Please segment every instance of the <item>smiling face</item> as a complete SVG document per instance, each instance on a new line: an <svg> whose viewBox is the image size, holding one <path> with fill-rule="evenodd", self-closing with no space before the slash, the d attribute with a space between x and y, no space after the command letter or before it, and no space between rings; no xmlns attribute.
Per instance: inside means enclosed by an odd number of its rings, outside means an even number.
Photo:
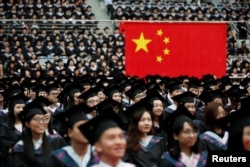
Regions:
<svg viewBox="0 0 250 167"><path fill-rule="evenodd" d="M26 126L31 129L32 134L41 135L45 132L47 125L49 121L48 117L44 117L46 116L42 114L37 114L32 117L30 121L26 123Z"/></svg>
<svg viewBox="0 0 250 167"><path fill-rule="evenodd" d="M174 134L174 139L177 140L180 146L180 148L190 148L195 145L195 144L197 141L197 137L198 135L197 130L192 127L188 122L184 122L183 127L183 128L180 132L179 134Z"/></svg>
<svg viewBox="0 0 250 167"><path fill-rule="evenodd" d="M160 116L163 112L163 104L161 100L154 100L153 103L153 114L156 116Z"/></svg>
<svg viewBox="0 0 250 167"><path fill-rule="evenodd" d="M96 150L101 156L101 158L110 159L119 159L123 157L125 152L126 146L126 142L124 134L122 130L118 127L112 127L114 128L110 128L104 131L100 138L95 144Z"/></svg>
<svg viewBox="0 0 250 167"><path fill-rule="evenodd" d="M151 114L150 116L149 112L144 112L141 117L138 123L138 130L143 134L147 134L151 131L153 123L152 121Z"/></svg>
<svg viewBox="0 0 250 167"><path fill-rule="evenodd" d="M121 103L121 99L122 101L121 96L119 92L117 92L112 95L112 99L118 102L119 103Z"/></svg>

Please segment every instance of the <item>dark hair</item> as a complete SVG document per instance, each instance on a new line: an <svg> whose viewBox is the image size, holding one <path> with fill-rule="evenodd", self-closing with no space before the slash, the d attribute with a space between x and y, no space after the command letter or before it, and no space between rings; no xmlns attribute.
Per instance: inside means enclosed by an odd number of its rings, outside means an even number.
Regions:
<svg viewBox="0 0 250 167"><path fill-rule="evenodd" d="M31 129L26 127L24 131L22 139L23 139L24 146L24 150L23 152L28 162L31 166L35 166L36 164L34 152L34 145L32 140L32 136ZM51 149L49 142L45 133L44 132L42 139L43 140L42 145L42 153L41 155L43 159L44 164L48 163L50 153Z"/></svg>
<svg viewBox="0 0 250 167"><path fill-rule="evenodd" d="M233 134L233 135L229 133L228 144L228 150L231 151L244 151L243 143L242 140L243 136L243 132L244 128L242 129L237 133Z"/></svg>
<svg viewBox="0 0 250 167"><path fill-rule="evenodd" d="M141 118L145 112L148 112L152 118L152 113L145 108L143 107L139 108L138 108L133 115L131 121L129 125L128 132L128 143L127 147L128 149L134 151L132 152L136 152L141 148L140 143L141 139L140 134L140 132L138 128L138 124ZM153 126L152 127L151 130L149 133L149 134L153 134L154 133L154 129ZM153 125L153 119L152 121L152 124Z"/></svg>
<svg viewBox="0 0 250 167"><path fill-rule="evenodd" d="M16 121L16 117L14 113L14 109L16 104L12 105L9 105L8 108L8 112L9 110L8 115L8 126L9 128L13 128L17 120Z"/></svg>
<svg viewBox="0 0 250 167"><path fill-rule="evenodd" d="M164 111L165 105L163 101L159 98L158 97L154 97L150 99L149 103L152 105L152 110L151 108L152 114L152 118L154 121L155 115L153 113L153 109L154 105L153 104L155 100L160 100L162 103L163 107L163 111L161 115L159 117L159 124L160 126L163 125L165 120L166 120L166 116L167 116L165 112Z"/></svg>
<svg viewBox="0 0 250 167"><path fill-rule="evenodd" d="M198 130L196 126L192 120L186 116L184 116L182 115L175 119L175 120L172 126L172 134L169 139L169 141L168 150L171 156L176 159L179 159L180 155L181 149L179 145L179 142L173 138L173 135L179 135L183 129L184 127L184 123L188 123L195 131L199 131ZM191 151L195 153L199 153L201 152L200 148L200 144L199 139L197 134L197 140L194 146L191 147Z"/></svg>
<svg viewBox="0 0 250 167"><path fill-rule="evenodd" d="M244 149L243 142L243 134L245 127L249 127L250 125L250 118L246 116L245 118L234 118L237 119L232 122L230 120L231 125L229 131L228 146L228 150L231 151L238 152L247 151ZM238 112L242 112L240 111L235 111Z"/></svg>
<svg viewBox="0 0 250 167"><path fill-rule="evenodd" d="M215 125L216 127L216 117L218 110L218 109L220 106L226 111L225 107L223 105L216 102L212 102L208 103L205 109L205 122L207 126L209 129L213 129L214 127Z"/></svg>
<svg viewBox="0 0 250 167"><path fill-rule="evenodd" d="M70 95L64 97L63 102L64 108L67 109L75 105L74 103L75 103L74 97L75 93L77 93L76 91L74 94Z"/></svg>

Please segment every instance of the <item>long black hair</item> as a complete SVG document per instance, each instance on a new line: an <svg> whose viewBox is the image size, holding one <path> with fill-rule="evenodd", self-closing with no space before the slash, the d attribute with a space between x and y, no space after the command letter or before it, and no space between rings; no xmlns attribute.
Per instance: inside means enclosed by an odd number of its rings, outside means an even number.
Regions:
<svg viewBox="0 0 250 167"><path fill-rule="evenodd" d="M26 127L23 133L22 140L23 138L24 148L23 152L25 156L28 161L28 164L31 164L31 166L35 166L37 162L35 158L34 145L33 143L31 129ZM41 156L43 164L47 164L48 162L51 150L51 148L49 144L49 142L45 133L44 133L42 137L42 152Z"/></svg>
<svg viewBox="0 0 250 167"><path fill-rule="evenodd" d="M185 122L189 124L195 131L199 131L198 130L192 119L189 118L189 117L182 115L181 115L177 117L173 123L171 129L172 127L172 134L169 138L169 141L168 150L170 154L173 158L178 160L180 156L181 149L179 145L179 142L173 138L173 136L174 134L179 135L183 129L184 128L184 124ZM201 152L199 139L197 134L197 140L194 146L191 147L191 151L195 153L199 153Z"/></svg>

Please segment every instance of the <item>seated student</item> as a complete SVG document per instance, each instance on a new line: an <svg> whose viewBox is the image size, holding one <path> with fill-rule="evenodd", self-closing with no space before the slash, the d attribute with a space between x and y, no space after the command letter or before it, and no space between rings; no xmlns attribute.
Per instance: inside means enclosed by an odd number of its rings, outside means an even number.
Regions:
<svg viewBox="0 0 250 167"><path fill-rule="evenodd" d="M109 113L100 115L90 120L86 123L80 126L79 127L80 130L88 140L90 144L95 146L95 150L96 150L100 158L100 162L92 167L102 167L107 166L107 167L111 166L120 167L136 167L130 163L126 163L122 161L122 157L124 156L126 147L126 140L123 132L121 128L120 128L122 124L121 121L117 115L112 111Z"/></svg>
<svg viewBox="0 0 250 167"><path fill-rule="evenodd" d="M170 81L167 86L168 89L167 100L170 105L165 108L164 111L170 114L174 112L177 108L177 102L173 100L173 97L179 95L183 93L183 90L181 88L180 83L174 80L172 81Z"/></svg>
<svg viewBox="0 0 250 167"><path fill-rule="evenodd" d="M46 127L45 133L48 137L50 141L51 147L52 150L63 147L64 146L67 144L63 137L55 130L52 124L52 120L51 111L50 113L48 107L51 103L44 97L40 96L41 97L36 97L38 98L34 99L42 102L41 105L46 112L45 117L46 118L49 120L48 123L45 124L45 129Z"/></svg>
<svg viewBox="0 0 250 167"><path fill-rule="evenodd" d="M25 106L24 110L19 114L19 116L25 128L22 135L22 139L20 140L14 145L13 150L8 159L8 165L12 167L29 166L50 166L49 157L51 149L51 144L50 144L53 140L48 137L45 132L46 130L46 125L50 120L45 116L46 112L43 108L40 101L34 99L32 102Z"/></svg>
<svg viewBox="0 0 250 167"><path fill-rule="evenodd" d="M228 148L229 151L239 153L245 151L250 151L250 126L250 116L249 111L250 97L246 97L248 98L241 99L240 104L241 102L241 108L234 112L229 115L228 118L227 118L230 123L229 131ZM248 105L245 106L244 103Z"/></svg>
<svg viewBox="0 0 250 167"><path fill-rule="evenodd" d="M72 107L63 112L59 113L61 114L56 115L56 119L58 119L67 125L68 138L69 136L71 143L71 145L63 147L57 150L53 151L51 156L53 167L73 167L71 166L80 167L88 167L94 164L95 164L98 159L94 157L93 152L92 154L91 146L85 136L81 134L80 130L78 128L80 125L85 124L88 120L86 113L86 111L90 109L85 105L84 104L80 104Z"/></svg>
<svg viewBox="0 0 250 167"><path fill-rule="evenodd" d="M181 94L174 97L173 96L173 100L177 102L177 107L176 111L171 115L173 115L177 114L182 113L187 116L191 118L194 122L198 128L199 132L202 133L206 131L207 129L205 123L199 120L197 120L196 116L195 99L195 94L194 94L190 92L185 92ZM171 120L171 116L170 114L170 118Z"/></svg>
<svg viewBox="0 0 250 167"><path fill-rule="evenodd" d="M171 129L172 135L169 136L168 152L165 152L162 156L162 160L158 165L158 167L164 167L169 166L167 167L176 166L191 167L195 167L200 166L198 167L206 166L207 155L206 151L202 152L200 149L200 145L198 135L198 131L196 126L192 120L188 117L183 115L180 115L175 118L171 124Z"/></svg>
<svg viewBox="0 0 250 167"><path fill-rule="evenodd" d="M211 102L207 104L205 111L205 123L208 129L208 130L203 133L200 134L199 137L204 143L209 151L217 151L226 150L227 148L229 133L221 122L221 119L226 117L226 111L223 105L219 103L215 102Z"/></svg>
<svg viewBox="0 0 250 167"><path fill-rule="evenodd" d="M153 125L155 133L156 136L167 137L167 135L163 128L165 122L167 118L167 113L163 111L166 105L165 99L156 91L152 90L147 92L147 96L150 97L148 102L152 107L150 108L152 113Z"/></svg>
<svg viewBox="0 0 250 167"><path fill-rule="evenodd" d="M16 95L11 97L9 100L8 111L9 109L8 116L8 127L18 135L21 136L23 127L22 128L22 123L18 116L18 114L22 112L25 105L25 102L29 99L22 93L20 93Z"/></svg>
<svg viewBox="0 0 250 167"><path fill-rule="evenodd" d="M95 117L97 113L95 112L97 112L94 107L98 104L100 103L99 96L98 98L97 92L97 88L91 88L81 94L78 98L83 99L83 103L85 103L88 107L94 109L87 114L88 119L91 119Z"/></svg>
<svg viewBox="0 0 250 167"><path fill-rule="evenodd" d="M6 126L4 124L0 124L0 167L4 167L7 166L6 161L9 154L10 153L13 146L19 139L19 137L15 132L11 130Z"/></svg>
<svg viewBox="0 0 250 167"><path fill-rule="evenodd" d="M128 114L128 118L130 118L130 123L128 129L128 143L126 155L124 158L125 161L130 162L134 164L138 167L151 166L155 166L160 159L161 156L165 149L166 145L166 141L163 137L155 136L154 133L153 120L152 113L149 109L153 107L147 102L149 101L148 97L146 97L129 108L127 109L126 113Z"/></svg>

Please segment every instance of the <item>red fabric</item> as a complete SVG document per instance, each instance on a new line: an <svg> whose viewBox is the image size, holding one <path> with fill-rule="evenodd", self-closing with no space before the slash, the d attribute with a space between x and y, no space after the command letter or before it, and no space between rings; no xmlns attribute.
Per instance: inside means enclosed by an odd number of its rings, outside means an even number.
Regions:
<svg viewBox="0 0 250 167"><path fill-rule="evenodd" d="M200 77L205 74L212 74L218 77L220 77L226 74L226 54L227 52L226 45L227 25L223 23L168 23L133 22L132 22L124 22L122 25L122 29L124 29L125 35L126 75L136 75L140 77L144 77L148 74L158 74L162 76L176 77L177 76L184 75ZM138 38L145 39L144 44L139 45ZM157 55L160 62L157 63Z"/></svg>

